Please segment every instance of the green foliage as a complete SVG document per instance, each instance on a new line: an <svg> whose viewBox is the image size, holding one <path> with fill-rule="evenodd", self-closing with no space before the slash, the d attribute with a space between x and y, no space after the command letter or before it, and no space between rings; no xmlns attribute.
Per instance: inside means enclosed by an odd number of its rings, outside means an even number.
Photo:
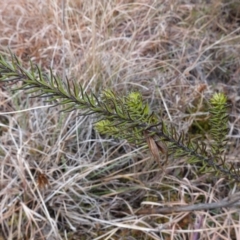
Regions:
<svg viewBox="0 0 240 240"><path fill-rule="evenodd" d="M226 159L224 158L224 154L226 143L226 136L228 132L228 124L227 103L226 105L227 100L226 96L222 93L215 93L210 100L210 105L209 110L210 114L209 123L210 128L209 133L211 140L210 147L211 145L211 151L209 151L209 155L210 155L214 162L214 165L221 167L221 168L226 170L228 168L226 163Z"/></svg>
<svg viewBox="0 0 240 240"><path fill-rule="evenodd" d="M227 123L228 119L226 101L226 96L222 93L216 93L210 100L209 110L210 114L209 123L210 128L209 133L211 137L210 146L206 144L203 140L199 141L190 138L184 133L179 133L175 127L167 123L150 110L149 104L143 102L142 95L138 92L131 92L126 96L120 96L109 89L104 91L100 97L93 93L86 93L82 87L75 83L68 80L64 83L50 71L50 74L45 74L39 67L32 64L30 70L24 69L19 60L14 56L12 56L12 62L7 62L1 55L0 62L0 80L5 82L12 81L16 82L21 81L23 85L16 90L23 90L35 97L47 97L46 102L54 102L58 105L65 105L64 111L80 110L82 115L87 115L94 114L97 120L95 127L101 134L105 134L116 138L125 139L131 143L138 145L148 145L154 156L157 156L156 151L177 157L186 157L191 164L202 163L203 170L213 171L217 174L221 174L229 178L239 181L240 177L234 167L227 164L226 161L222 155L226 145Z"/></svg>
<svg viewBox="0 0 240 240"><path fill-rule="evenodd" d="M118 119L110 117L97 122L95 125L96 129L102 134L110 135L116 138L126 139L129 142L134 144L139 145L143 142L143 130L152 124L156 124L158 120L154 113L151 113L150 109L148 104L144 104L142 98L141 94L137 92L132 92L127 95L129 96L117 96L111 90L107 90L103 92L103 96L102 100L105 105L112 113L117 115Z"/></svg>
<svg viewBox="0 0 240 240"><path fill-rule="evenodd" d="M215 93L210 100L211 105L209 109L211 115L209 121L210 127L210 134L213 141L211 144L211 151L214 156L221 156L223 152L225 149L226 136L228 131L227 122L228 124L228 118L226 102L227 102L226 96L222 93Z"/></svg>

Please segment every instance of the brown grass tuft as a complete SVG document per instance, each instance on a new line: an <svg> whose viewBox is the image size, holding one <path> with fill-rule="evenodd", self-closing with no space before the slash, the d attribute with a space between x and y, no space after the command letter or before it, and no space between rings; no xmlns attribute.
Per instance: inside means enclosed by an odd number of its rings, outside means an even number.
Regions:
<svg viewBox="0 0 240 240"><path fill-rule="evenodd" d="M1 84L0 93L0 239L132 239L239 239L239 215L237 207L202 211L161 214L151 209L167 206L183 206L190 204L217 202L240 190L238 186L206 174L198 175L197 166L188 166L185 159L169 159L163 173L159 165L145 149L139 149L122 141L101 138L93 128L93 119L79 116L79 112L59 113L59 108L46 108L42 99L32 99L20 92L13 93ZM51 67L60 77L74 79L84 86L87 91L91 90L97 94L109 86L121 95L133 89L140 91L156 113L162 114L166 121L171 121L181 130L188 131L198 115L189 113L189 109L194 107L204 114L201 102L215 91L222 90L228 95L230 105L230 122L229 143L227 147L227 157L229 161L238 161L240 130L239 116L240 28L239 0L184 1L124 0L100 1L52 0L9 0L0 2L0 51L5 54L9 47L28 67L29 59L47 70Z"/></svg>

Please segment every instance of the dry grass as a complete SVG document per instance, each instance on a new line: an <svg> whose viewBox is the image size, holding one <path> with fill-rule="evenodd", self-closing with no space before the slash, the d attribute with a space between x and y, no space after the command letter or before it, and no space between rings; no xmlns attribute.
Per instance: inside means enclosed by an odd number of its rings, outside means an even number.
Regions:
<svg viewBox="0 0 240 240"><path fill-rule="evenodd" d="M20 92L13 94L1 84L0 148L0 239L124 239L128 240L141 239L187 239L191 240L204 239L240 239L239 213L238 208L164 214L155 213L151 210L153 206L180 205L216 202L239 190L238 185L229 184L225 180L211 177L207 174L198 175L197 167L187 165L185 159L170 159L164 173L144 149L138 149L122 141L101 138L92 127L93 119L79 116L77 112L60 114L58 109L44 107L45 103L40 99L32 99ZM227 153L228 161L238 161L240 132L239 112L240 34L240 9L238 0L226 1L222 0L198 1L110 0L89 1L65 0L8 0L0 2L0 51L5 53L8 47L28 65L29 58L46 69L53 68L56 73L63 77L74 78L88 90L98 93L106 87L111 87L121 94L133 89L140 90L156 112L160 112L159 106L164 106L166 120L174 122L182 130L187 131L197 116L188 116L187 108L195 104L199 96L196 92L200 91L203 99L220 89L226 93L231 104L229 142ZM145 214L136 214L140 208L145 210Z"/></svg>

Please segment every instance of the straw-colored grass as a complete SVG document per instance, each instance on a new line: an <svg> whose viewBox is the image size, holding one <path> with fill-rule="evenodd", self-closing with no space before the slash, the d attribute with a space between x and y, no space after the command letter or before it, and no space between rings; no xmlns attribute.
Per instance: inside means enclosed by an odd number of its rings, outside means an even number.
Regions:
<svg viewBox="0 0 240 240"><path fill-rule="evenodd" d="M164 169L160 169L146 149L128 145L125 141L101 137L93 128L94 118L79 116L80 112L59 113L60 107L49 109L43 99L32 99L23 92L14 92L1 83L0 94L1 107L0 118L0 239L70 239L96 239L123 239L130 240L139 239L185 239L193 240L202 239L240 239L239 211L237 207L161 214L157 209L168 206L184 206L188 204L207 203L216 203L239 191L239 184L229 184L227 180L208 174L199 174L197 166L186 165L186 159L174 159L170 158ZM127 0L91 0L87 1L69 0L6 0L0 2L0 52L7 53L10 48L24 63L28 68L30 59L46 70L50 68L63 79L74 79L88 91L92 91L98 94L104 89L109 87L121 95L132 90L140 91L156 113L163 113L165 119L174 123L180 130L191 131L194 122L204 110L198 100L207 98L215 91L224 91L229 100L229 143L226 148L226 156L229 161L238 161L239 153L240 125L239 118L240 108L239 103L240 43L240 9L238 0L183 1ZM197 114L191 114L187 111L192 106L198 107Z"/></svg>

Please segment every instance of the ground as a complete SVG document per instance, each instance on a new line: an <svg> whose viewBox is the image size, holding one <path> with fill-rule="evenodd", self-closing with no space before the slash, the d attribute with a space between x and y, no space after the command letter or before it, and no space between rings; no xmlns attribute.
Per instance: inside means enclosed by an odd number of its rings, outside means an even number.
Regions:
<svg viewBox="0 0 240 240"><path fill-rule="evenodd" d="M215 176L209 172L199 172L199 166L189 163L185 157L175 158L170 156L166 165L160 168L147 148L135 146L121 139L116 139L100 135L94 128L95 117L83 117L79 111L60 113L61 107L49 108L50 103L40 98L32 98L23 91L12 91L12 86L1 83L0 90L0 239L90 239L124 239L128 240L141 239L193 239L240 239L239 231L240 227L238 205L207 210L203 209L164 213L159 212L160 207L217 203L238 192L239 188L238 182L233 182L222 176ZM82 1L72 0L6 0L0 2L0 53L10 60L10 49L20 60L27 70L30 66L30 60L47 72L51 68L63 81L67 78L83 86L86 92L93 92L99 96L104 89L110 88L119 95L127 94L131 91L139 91L156 114L163 114L164 120L171 122L180 131L188 133L192 138L198 137L204 126L199 127L207 110L203 102L207 102L214 92L224 92L228 99L229 129L224 154L228 162L237 163L239 154L240 124L239 120L240 72L240 7L239 0L164 0L97 0Z"/></svg>

